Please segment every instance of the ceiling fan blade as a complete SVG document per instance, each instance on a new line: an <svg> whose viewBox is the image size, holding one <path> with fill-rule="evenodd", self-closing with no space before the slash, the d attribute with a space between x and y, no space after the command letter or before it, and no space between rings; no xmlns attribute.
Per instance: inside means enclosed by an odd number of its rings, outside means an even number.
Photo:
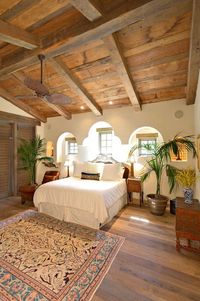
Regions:
<svg viewBox="0 0 200 301"><path fill-rule="evenodd" d="M48 96L49 94L49 90L40 82L42 81L31 79L33 78L28 77L26 79L25 77L24 83L27 87L34 91L35 91L35 93L39 96Z"/></svg>
<svg viewBox="0 0 200 301"><path fill-rule="evenodd" d="M18 95L16 96L14 97L18 99L23 99L21 100L26 99L34 99L39 97L36 95Z"/></svg>
<svg viewBox="0 0 200 301"><path fill-rule="evenodd" d="M54 93L52 94L48 96L47 95L47 100L53 104L57 104L62 105L70 104L71 103L71 99L67 96L63 94L58 93Z"/></svg>

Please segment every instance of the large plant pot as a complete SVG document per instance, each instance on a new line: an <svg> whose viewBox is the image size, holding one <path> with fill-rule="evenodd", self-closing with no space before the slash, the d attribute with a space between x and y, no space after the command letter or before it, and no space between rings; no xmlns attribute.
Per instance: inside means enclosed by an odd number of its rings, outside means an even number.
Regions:
<svg viewBox="0 0 200 301"><path fill-rule="evenodd" d="M21 186L20 185L19 190L21 193L21 203L23 204L27 201L33 201L33 199L34 193L38 185L36 184L32 184L34 185L27 185Z"/></svg>
<svg viewBox="0 0 200 301"><path fill-rule="evenodd" d="M150 211L152 214L160 216L164 214L167 205L168 199L168 197L162 195L148 194L147 197L150 209Z"/></svg>

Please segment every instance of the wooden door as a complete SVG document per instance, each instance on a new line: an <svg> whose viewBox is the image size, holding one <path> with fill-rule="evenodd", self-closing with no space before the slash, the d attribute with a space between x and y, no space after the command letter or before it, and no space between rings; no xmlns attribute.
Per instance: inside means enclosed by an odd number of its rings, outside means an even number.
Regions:
<svg viewBox="0 0 200 301"><path fill-rule="evenodd" d="M0 198L4 198L10 196L12 193L12 188L13 160L13 149L12 128L12 124L6 123L4 124L0 124Z"/></svg>

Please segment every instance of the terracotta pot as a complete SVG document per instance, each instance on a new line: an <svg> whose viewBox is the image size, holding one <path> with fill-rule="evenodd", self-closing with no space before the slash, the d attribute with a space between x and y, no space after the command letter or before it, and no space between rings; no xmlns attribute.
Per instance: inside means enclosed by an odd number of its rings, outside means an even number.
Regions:
<svg viewBox="0 0 200 301"><path fill-rule="evenodd" d="M150 209L150 212L155 215L159 215L159 216L164 214L167 205L168 199L169 201L168 197L162 195L148 194L147 197Z"/></svg>
<svg viewBox="0 0 200 301"><path fill-rule="evenodd" d="M27 185L21 186L20 185L19 190L21 193L21 203L23 204L27 201L33 201L33 196L35 191L38 186L37 184L32 184L34 185Z"/></svg>

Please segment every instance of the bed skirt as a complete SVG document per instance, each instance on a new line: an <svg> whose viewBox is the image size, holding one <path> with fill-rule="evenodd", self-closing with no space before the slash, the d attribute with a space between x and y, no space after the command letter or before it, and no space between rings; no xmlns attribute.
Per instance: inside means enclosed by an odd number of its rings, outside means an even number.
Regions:
<svg viewBox="0 0 200 301"><path fill-rule="evenodd" d="M47 214L60 220L63 220L67 222L71 222L82 225L90 227L95 229L99 229L99 228L107 223L112 220L112 219L127 203L127 194L125 194L115 202L111 207L107 209L108 211L108 218L104 223L100 225L100 222L89 212L83 210L79 210L75 208L71 208L63 206L56 205L49 203L39 203L38 208L39 212Z"/></svg>

